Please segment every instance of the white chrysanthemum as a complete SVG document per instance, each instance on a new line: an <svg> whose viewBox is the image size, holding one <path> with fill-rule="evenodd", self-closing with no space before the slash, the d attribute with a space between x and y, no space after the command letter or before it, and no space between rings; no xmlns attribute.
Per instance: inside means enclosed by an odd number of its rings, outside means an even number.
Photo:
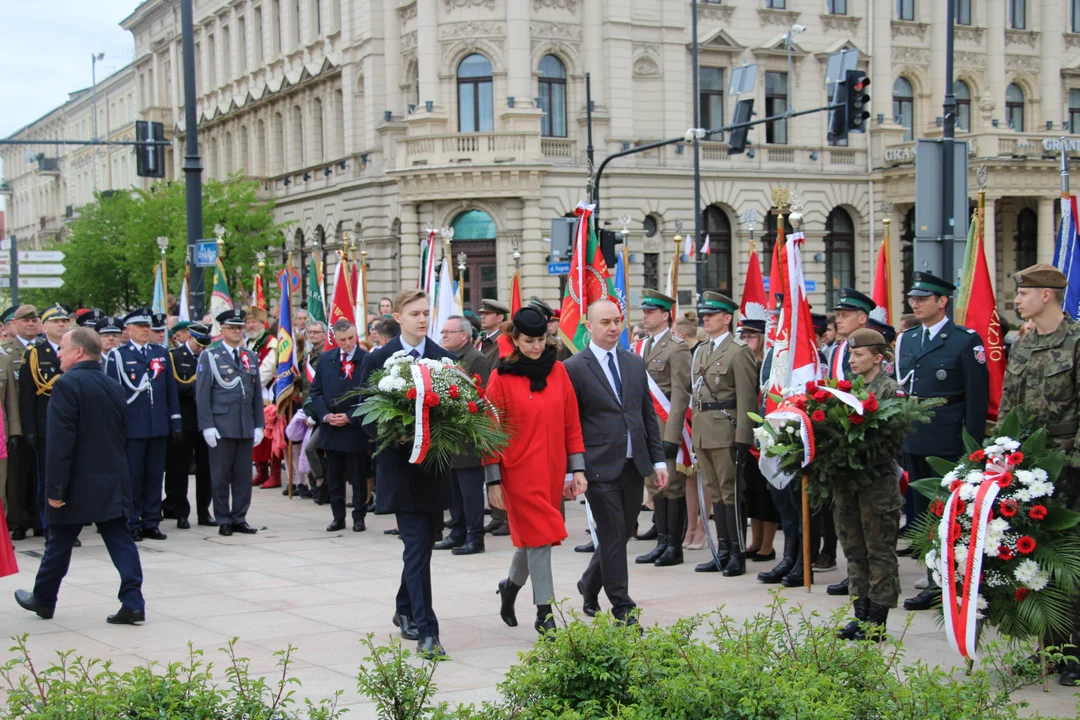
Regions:
<svg viewBox="0 0 1080 720"><path fill-rule="evenodd" d="M1006 533L1010 528L1009 522L1002 518L995 518L986 525L985 538L986 554L992 557L997 557L997 547L1002 544Z"/></svg>
<svg viewBox="0 0 1080 720"><path fill-rule="evenodd" d="M942 479L941 483L942 487L948 487L959 478L956 468L945 475Z"/></svg>
<svg viewBox="0 0 1080 720"><path fill-rule="evenodd" d="M936 569L932 571L932 578L935 584L936 585L940 586L942 582L942 576L939 570Z"/></svg>
<svg viewBox="0 0 1080 720"><path fill-rule="evenodd" d="M408 385L407 381L403 378L393 378L392 386L394 390L404 390Z"/></svg>
<svg viewBox="0 0 1080 720"><path fill-rule="evenodd" d="M1022 487L1012 493L1012 498L1019 502L1030 502L1034 497L1031 492L1030 488Z"/></svg>
<svg viewBox="0 0 1080 720"><path fill-rule="evenodd" d="M437 369L442 366L438 359L422 358L417 361L419 365L420 364L432 369Z"/></svg>
<svg viewBox="0 0 1080 720"><path fill-rule="evenodd" d="M966 502L969 503L969 509L974 507L972 501L974 501L979 491L979 486L972 484L964 484L959 490L959 497ZM969 516L973 514L969 512Z"/></svg>
<svg viewBox="0 0 1080 720"><path fill-rule="evenodd" d="M1015 470L1013 475L1017 482L1024 485L1028 485L1036 479L1034 472L1029 470Z"/></svg>
<svg viewBox="0 0 1080 720"><path fill-rule="evenodd" d="M984 474L978 470L972 470L965 476L964 481L965 483L977 485L982 483L985 479Z"/></svg>
<svg viewBox="0 0 1080 720"><path fill-rule="evenodd" d="M380 391L386 393L392 391L392 384L394 378L389 375L386 375L379 381L377 386Z"/></svg>
<svg viewBox="0 0 1080 720"><path fill-rule="evenodd" d="M1034 482L1027 488L1032 499L1053 495L1054 487L1052 483L1037 480Z"/></svg>
<svg viewBox="0 0 1080 720"><path fill-rule="evenodd" d="M1036 480L1045 482L1049 480L1048 473L1044 469L1040 468L1035 468L1032 472Z"/></svg>
<svg viewBox="0 0 1080 720"><path fill-rule="evenodd" d="M441 361L443 365L448 367L454 365L455 363L456 362L448 357L443 357Z"/></svg>
<svg viewBox="0 0 1080 720"><path fill-rule="evenodd" d="M994 444L1000 446L1007 451L1012 452L1020 448L1020 443L1012 438L1005 436L994 439Z"/></svg>
<svg viewBox="0 0 1080 720"><path fill-rule="evenodd" d="M988 533L986 536L986 542L984 550L984 555L988 557L996 558L999 554L1000 543L992 541Z"/></svg>
<svg viewBox="0 0 1080 720"><path fill-rule="evenodd" d="M1031 590L1036 591L1041 591L1046 587L1049 581L1049 575L1045 570L1041 569L1036 561L1030 559L1026 559L1019 562L1014 572L1014 576L1017 582Z"/></svg>
<svg viewBox="0 0 1080 720"><path fill-rule="evenodd" d="M958 575L961 576L965 574L968 554L968 547L962 543L957 543L954 547L954 561L956 564L956 570Z"/></svg>
<svg viewBox="0 0 1080 720"><path fill-rule="evenodd" d="M929 569L934 570L938 568L939 560L937 550L931 549L927 554L924 560L926 565Z"/></svg>
<svg viewBox="0 0 1080 720"><path fill-rule="evenodd" d="M991 456L993 455L997 456L1002 455L1004 451L1003 447L995 443L987 447L984 451L987 456Z"/></svg>

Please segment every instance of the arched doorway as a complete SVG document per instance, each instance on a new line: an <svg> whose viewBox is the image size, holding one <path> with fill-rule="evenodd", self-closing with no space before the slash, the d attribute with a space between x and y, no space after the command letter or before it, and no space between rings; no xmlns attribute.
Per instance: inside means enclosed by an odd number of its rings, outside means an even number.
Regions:
<svg viewBox="0 0 1080 720"><path fill-rule="evenodd" d="M840 288L854 287L854 225L849 214L841 208L837 207L829 215L826 221L825 253L826 263L826 308L834 308Z"/></svg>
<svg viewBox="0 0 1080 720"><path fill-rule="evenodd" d="M474 209L459 213L451 223L454 234L452 249L454 257L449 259L454 265L454 273L458 272L458 257L462 252L466 254L465 268L461 275L463 309L477 312L482 298L498 299L498 273L496 257L496 227L492 218L485 212Z"/></svg>
<svg viewBox="0 0 1080 720"><path fill-rule="evenodd" d="M711 205L705 209L703 221L704 234L708 237L710 254L704 258L704 289L715 291L730 297L733 291L731 254L732 250L731 225L728 216L719 206Z"/></svg>

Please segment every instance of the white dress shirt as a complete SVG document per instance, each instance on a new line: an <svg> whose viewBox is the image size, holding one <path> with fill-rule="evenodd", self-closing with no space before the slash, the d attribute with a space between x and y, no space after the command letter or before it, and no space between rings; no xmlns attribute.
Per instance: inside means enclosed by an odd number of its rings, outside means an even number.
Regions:
<svg viewBox="0 0 1080 720"><path fill-rule="evenodd" d="M943 327L948 321L948 318L947 316L932 326L923 326L923 333L927 341L933 340Z"/></svg>
<svg viewBox="0 0 1080 720"><path fill-rule="evenodd" d="M399 336L402 347L406 354L408 354L415 349L420 357L424 357L424 352L426 348L426 337L422 338L419 344L415 346L412 346L404 340L403 336Z"/></svg>
<svg viewBox="0 0 1080 720"><path fill-rule="evenodd" d="M712 341L712 347L710 353L716 351L721 343L730 335L730 332L726 332L716 338Z"/></svg>

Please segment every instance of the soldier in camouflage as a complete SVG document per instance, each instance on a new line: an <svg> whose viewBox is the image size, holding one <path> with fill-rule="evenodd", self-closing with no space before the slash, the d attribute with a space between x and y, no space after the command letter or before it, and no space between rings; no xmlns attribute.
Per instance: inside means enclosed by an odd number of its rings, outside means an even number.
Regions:
<svg viewBox="0 0 1080 720"><path fill-rule="evenodd" d="M1056 484L1055 496L1075 510L1080 510L1080 406L1076 399L1080 396L1080 324L1061 310L1067 283L1065 275L1049 264L1037 264L1013 275L1017 285L1015 306L1021 318L1034 323L1034 329L1020 338L1012 347L1007 366L1000 409L1001 418L1014 408L1021 408L1028 417L1044 423L1052 445L1067 454L1067 466ZM1073 601L1074 628L1071 637L1050 638L1049 645L1068 643L1076 646L1065 651L1069 655L1080 656L1080 594ZM1066 665L1060 674L1059 683L1066 686L1080 686L1080 665L1074 662Z"/></svg>
<svg viewBox="0 0 1080 720"><path fill-rule="evenodd" d="M903 499L899 492L899 465L893 462L897 472L885 472L857 492L834 492L833 511L836 530L848 564L849 585L855 619L839 632L840 638L857 640L878 639L883 635L890 607L895 609L900 590L896 545ZM885 339L878 331L862 328L847 337L848 360L852 372L862 378L865 387L878 402L903 395L897 382L882 371L882 363L889 357Z"/></svg>

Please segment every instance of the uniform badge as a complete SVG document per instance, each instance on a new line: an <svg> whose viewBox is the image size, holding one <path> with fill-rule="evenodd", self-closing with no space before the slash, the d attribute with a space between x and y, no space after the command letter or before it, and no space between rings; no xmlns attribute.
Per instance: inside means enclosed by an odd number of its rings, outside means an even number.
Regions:
<svg viewBox="0 0 1080 720"><path fill-rule="evenodd" d="M135 373L131 373L130 377L133 382L136 380L136 375Z"/></svg>
<svg viewBox="0 0 1080 720"><path fill-rule="evenodd" d="M980 345L974 348L974 353L976 361L981 364L986 364L986 355L984 346Z"/></svg>
<svg viewBox="0 0 1080 720"><path fill-rule="evenodd" d="M241 360L245 370L250 372L251 368L251 365L249 357L246 353L241 355Z"/></svg>
<svg viewBox="0 0 1080 720"><path fill-rule="evenodd" d="M895 364L891 361L887 361L883 363L883 369L886 375L893 375L895 372Z"/></svg>
<svg viewBox="0 0 1080 720"><path fill-rule="evenodd" d="M150 368L152 372L152 380L158 379L163 371L164 365L162 358L156 357L151 359L150 364Z"/></svg>
<svg viewBox="0 0 1080 720"><path fill-rule="evenodd" d="M943 369L939 369L936 373L936 378L940 381L944 381L947 377L947 372Z"/></svg>

